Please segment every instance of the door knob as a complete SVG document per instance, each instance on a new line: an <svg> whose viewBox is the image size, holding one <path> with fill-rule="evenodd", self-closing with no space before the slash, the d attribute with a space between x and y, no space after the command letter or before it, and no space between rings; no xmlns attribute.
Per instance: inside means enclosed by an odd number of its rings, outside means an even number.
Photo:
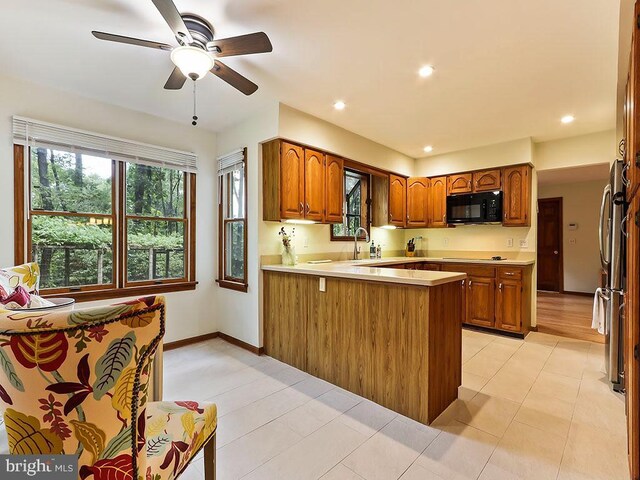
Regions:
<svg viewBox="0 0 640 480"><path fill-rule="evenodd" d="M554 250L554 252L552 252L556 255L560 252L558 250Z"/></svg>

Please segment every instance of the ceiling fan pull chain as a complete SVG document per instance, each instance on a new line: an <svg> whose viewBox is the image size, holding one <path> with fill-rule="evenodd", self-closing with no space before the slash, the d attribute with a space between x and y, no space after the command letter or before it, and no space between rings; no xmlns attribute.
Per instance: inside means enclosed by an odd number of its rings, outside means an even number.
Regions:
<svg viewBox="0 0 640 480"><path fill-rule="evenodd" d="M197 121L198 119L196 109L196 81L193 81L193 118L192 125L195 126L197 125Z"/></svg>

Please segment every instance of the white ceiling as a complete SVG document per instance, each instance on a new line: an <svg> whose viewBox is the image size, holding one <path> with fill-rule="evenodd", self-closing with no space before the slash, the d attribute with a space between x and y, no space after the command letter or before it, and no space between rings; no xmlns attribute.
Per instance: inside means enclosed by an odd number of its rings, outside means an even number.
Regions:
<svg viewBox="0 0 640 480"><path fill-rule="evenodd" d="M547 170L538 170L537 174L538 184L543 185L583 182L601 180L603 185L607 183L610 171L610 166L607 162L602 164L597 164L584 166Z"/></svg>
<svg viewBox="0 0 640 480"><path fill-rule="evenodd" d="M247 117L278 100L417 158L423 155L422 146L432 144L434 154L530 136L542 141L615 128L618 22L619 0L237 0L174 0L181 11L197 13L211 20L220 38L262 30L271 37L274 53L225 59L228 64L257 83L261 90L247 98L213 76L198 83L200 127L218 131ZM0 57L4 73L189 124L192 105L190 88L168 93L162 87L172 68L167 52L97 41L89 34L92 29L172 43L172 34L150 0L7 0L2 3ZM427 79L418 78L417 69L427 62L436 66L436 75ZM573 125L560 125L559 118L569 112L578 118ZM342 113L333 110L332 103L342 98L348 105Z"/></svg>

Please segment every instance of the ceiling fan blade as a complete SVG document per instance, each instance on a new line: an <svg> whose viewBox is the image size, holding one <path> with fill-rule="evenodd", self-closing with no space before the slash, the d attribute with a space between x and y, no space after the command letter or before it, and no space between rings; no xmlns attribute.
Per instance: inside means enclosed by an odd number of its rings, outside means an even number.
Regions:
<svg viewBox="0 0 640 480"><path fill-rule="evenodd" d="M272 52L273 48L268 36L263 31L255 33L239 36L223 39L215 39L207 44L209 46L216 47L220 52L216 55L220 57Z"/></svg>
<svg viewBox="0 0 640 480"><path fill-rule="evenodd" d="M178 67L175 67L168 79L164 87L165 89L170 90L180 90L184 85L187 79L182 73Z"/></svg>
<svg viewBox="0 0 640 480"><path fill-rule="evenodd" d="M163 17L177 38L181 38L186 44L190 44L193 42L193 38L188 30L180 13L172 0L152 0L152 1Z"/></svg>
<svg viewBox="0 0 640 480"><path fill-rule="evenodd" d="M214 66L211 72L241 92L246 95L250 95L256 92L259 87L245 77L221 62L216 60Z"/></svg>
<svg viewBox="0 0 640 480"><path fill-rule="evenodd" d="M174 48L170 45L159 42L151 41L130 37L118 35L102 32L96 31L92 31L93 36L101 40L109 41L157 49L168 51L170 51Z"/></svg>

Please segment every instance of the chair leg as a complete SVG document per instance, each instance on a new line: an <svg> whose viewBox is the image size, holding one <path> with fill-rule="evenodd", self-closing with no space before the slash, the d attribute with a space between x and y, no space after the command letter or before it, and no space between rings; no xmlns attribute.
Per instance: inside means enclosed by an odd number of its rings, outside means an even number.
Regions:
<svg viewBox="0 0 640 480"><path fill-rule="evenodd" d="M214 434L209 441L205 444L204 449L204 460L205 480L215 480L216 476L216 435Z"/></svg>

